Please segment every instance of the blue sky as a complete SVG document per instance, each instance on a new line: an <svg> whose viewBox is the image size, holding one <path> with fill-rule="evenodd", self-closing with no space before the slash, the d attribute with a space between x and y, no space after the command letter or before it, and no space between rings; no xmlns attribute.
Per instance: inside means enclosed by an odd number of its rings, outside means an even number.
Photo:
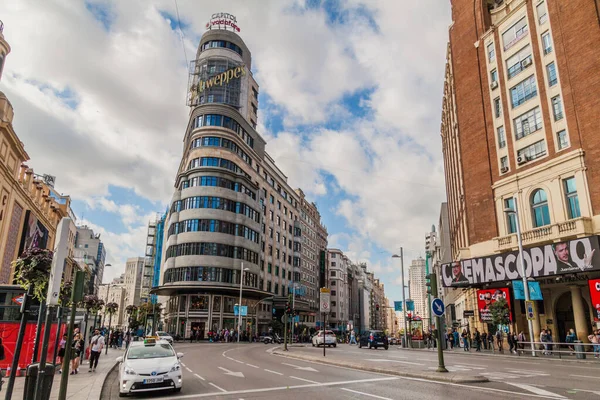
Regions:
<svg viewBox="0 0 600 400"><path fill-rule="evenodd" d="M105 282L123 271L125 258L143 255L147 222L168 207L180 158L188 111L186 107L187 63L195 55L198 41L212 12L227 12L236 14L242 37L253 54L252 72L260 87L258 132L267 140L267 150L288 177L291 187L301 187L309 199L316 202L329 232L329 244L346 252L354 261L366 262L384 284L391 301L400 297L399 266L390 257L401 246L405 247L406 261L424 254L424 236L438 219L440 204L445 199L439 135L440 110L450 6L435 0L393 2L293 0L239 0L204 2L201 8L196 1L178 0L180 22L173 2L87 0L66 5L57 0L36 4L0 4L0 13L5 24L4 34L12 47L0 86L15 108L15 130L24 143L35 172L57 175L57 191L71 195L73 208L81 223L86 223L103 235L112 267L106 271Z"/></svg>

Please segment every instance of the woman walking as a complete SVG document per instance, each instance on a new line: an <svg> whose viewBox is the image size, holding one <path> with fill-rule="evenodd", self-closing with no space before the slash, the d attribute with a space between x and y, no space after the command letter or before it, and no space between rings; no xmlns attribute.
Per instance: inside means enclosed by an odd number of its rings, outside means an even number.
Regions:
<svg viewBox="0 0 600 400"><path fill-rule="evenodd" d="M57 356L58 362L58 364L62 366L62 363L65 353L66 342L67 336L65 333L59 343L59 348ZM62 373L62 369L63 368L59 369L59 374Z"/></svg>
<svg viewBox="0 0 600 400"><path fill-rule="evenodd" d="M72 355L73 357L71 361L71 370L70 375L77 374L79 366L81 353L84 345L83 338L79 332L75 334L74 340L72 344Z"/></svg>

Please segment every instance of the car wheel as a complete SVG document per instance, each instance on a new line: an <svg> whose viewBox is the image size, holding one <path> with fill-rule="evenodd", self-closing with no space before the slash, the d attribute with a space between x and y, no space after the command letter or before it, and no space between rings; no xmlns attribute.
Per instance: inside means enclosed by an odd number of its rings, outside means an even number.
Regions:
<svg viewBox="0 0 600 400"><path fill-rule="evenodd" d="M127 393L123 393L119 392L119 397L126 397L127 395Z"/></svg>
<svg viewBox="0 0 600 400"><path fill-rule="evenodd" d="M359 348L362 348L362 342L359 342Z"/></svg>
<svg viewBox="0 0 600 400"><path fill-rule="evenodd" d="M312 343L312 347L315 347L315 345L313 341Z"/></svg>
<svg viewBox="0 0 600 400"><path fill-rule="evenodd" d="M375 345L374 348L376 351L378 347Z"/></svg>
<svg viewBox="0 0 600 400"><path fill-rule="evenodd" d="M387 350L388 350L389 346L385 346L384 349Z"/></svg>
<svg viewBox="0 0 600 400"><path fill-rule="evenodd" d="M336 345L335 343L333 346L334 348L338 346Z"/></svg>
<svg viewBox="0 0 600 400"><path fill-rule="evenodd" d="M176 388L175 387L174 392L177 393L181 392L182 388L181 387L180 388Z"/></svg>

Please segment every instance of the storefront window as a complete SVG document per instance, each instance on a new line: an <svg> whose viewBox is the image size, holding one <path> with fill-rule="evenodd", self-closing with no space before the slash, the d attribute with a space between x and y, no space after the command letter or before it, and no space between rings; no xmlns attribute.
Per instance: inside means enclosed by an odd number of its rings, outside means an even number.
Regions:
<svg viewBox="0 0 600 400"><path fill-rule="evenodd" d="M213 312L215 312L219 313L221 310L221 296L213 296Z"/></svg>
<svg viewBox="0 0 600 400"><path fill-rule="evenodd" d="M187 297L185 296L180 296L179 299L179 311L181 312L185 312L186 304Z"/></svg>
<svg viewBox="0 0 600 400"><path fill-rule="evenodd" d="M228 297L224 297L224 308L223 313L233 313L234 311L234 306L236 303L236 298Z"/></svg>
<svg viewBox="0 0 600 400"><path fill-rule="evenodd" d="M205 295L202 295L198 296L191 296L190 303L190 311L208 311L208 302L209 297Z"/></svg>

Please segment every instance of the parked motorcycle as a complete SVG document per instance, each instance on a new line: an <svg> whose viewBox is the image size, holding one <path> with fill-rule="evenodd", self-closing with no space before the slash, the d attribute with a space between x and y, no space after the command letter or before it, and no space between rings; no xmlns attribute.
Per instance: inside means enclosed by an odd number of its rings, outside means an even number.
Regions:
<svg viewBox="0 0 600 400"><path fill-rule="evenodd" d="M264 337L263 339L263 343L266 344L270 344L274 343L281 344L283 343L283 338L282 338L277 334L276 334L273 336L269 335Z"/></svg>

